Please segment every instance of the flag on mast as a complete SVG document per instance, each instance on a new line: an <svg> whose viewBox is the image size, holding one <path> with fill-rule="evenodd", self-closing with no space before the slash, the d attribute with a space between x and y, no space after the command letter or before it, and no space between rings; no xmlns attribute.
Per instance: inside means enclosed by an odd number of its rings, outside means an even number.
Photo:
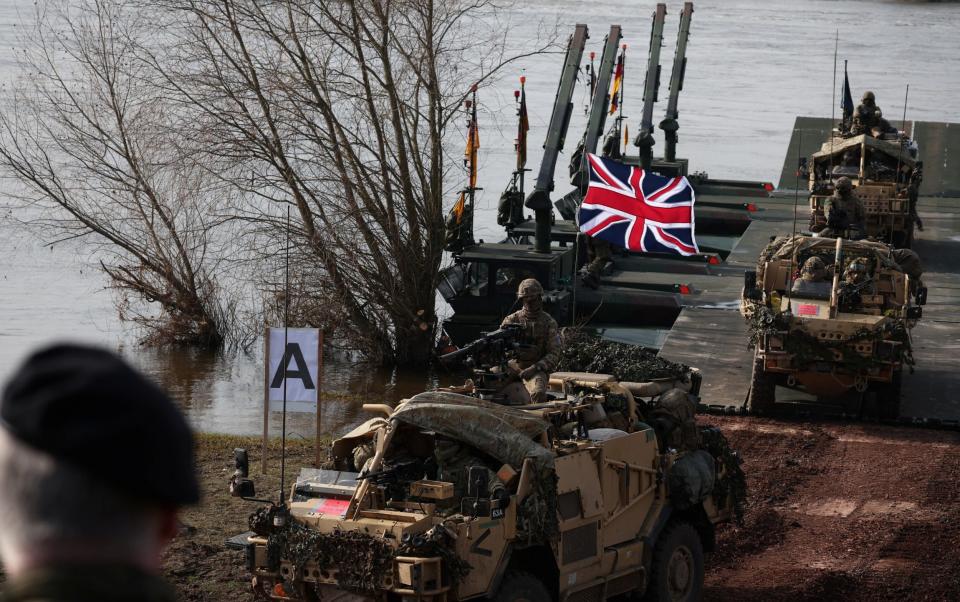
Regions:
<svg viewBox="0 0 960 602"><path fill-rule="evenodd" d="M472 189L476 188L477 178L477 157L480 144L479 134L477 121L476 98L476 91L474 87L473 98L473 102L468 101L471 109L471 114L468 126L467 140L464 161L469 171L468 187Z"/></svg>
<svg viewBox="0 0 960 602"><path fill-rule="evenodd" d="M695 238L694 191L685 177L668 177L588 153L590 181L586 195L577 214L578 229L591 237L599 238L634 251L672 253L686 256L700 253Z"/></svg>
<svg viewBox="0 0 960 602"><path fill-rule="evenodd" d="M854 105L847 73L847 62L845 59L844 64L844 86L842 98L842 102L843 122L848 125L853 115Z"/></svg>
<svg viewBox="0 0 960 602"><path fill-rule="evenodd" d="M518 114L518 132L516 141L517 161L517 169L521 170L525 167L527 159L527 134L529 130L529 122L525 97L525 83L526 77L521 77L520 80L521 85Z"/></svg>
<svg viewBox="0 0 960 602"><path fill-rule="evenodd" d="M620 101L620 94L624 72L624 62L625 46L619 56L617 62L612 86L611 99L609 114L612 115L618 110Z"/></svg>

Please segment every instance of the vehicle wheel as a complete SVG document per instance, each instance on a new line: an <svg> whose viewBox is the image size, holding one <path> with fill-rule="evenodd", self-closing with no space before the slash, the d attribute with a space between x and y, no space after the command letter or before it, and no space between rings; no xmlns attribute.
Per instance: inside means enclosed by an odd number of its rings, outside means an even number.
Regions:
<svg viewBox="0 0 960 602"><path fill-rule="evenodd" d="M704 559L702 543L695 529L689 523L679 522L668 526L658 539L654 552L650 583L645 596L645 600L653 600L677 602L701 600L704 578Z"/></svg>
<svg viewBox="0 0 960 602"><path fill-rule="evenodd" d="M755 354L750 388L747 399L747 410L761 414L770 413L773 409L775 401L776 380L763 370L763 360Z"/></svg>
<svg viewBox="0 0 960 602"><path fill-rule="evenodd" d="M878 386L876 390L877 413L879 418L887 420L894 420L898 418L900 413L900 404L902 381L902 372L895 372L890 383L885 383Z"/></svg>
<svg viewBox="0 0 960 602"><path fill-rule="evenodd" d="M512 572L507 574L497 593L493 598L493 602L551 602L551 596L545 585L537 578L529 573L523 572Z"/></svg>

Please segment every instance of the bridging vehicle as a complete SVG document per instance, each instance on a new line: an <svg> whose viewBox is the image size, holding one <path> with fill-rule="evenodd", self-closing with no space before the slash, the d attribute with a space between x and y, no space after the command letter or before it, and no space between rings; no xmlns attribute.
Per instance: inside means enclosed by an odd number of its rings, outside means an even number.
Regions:
<svg viewBox="0 0 960 602"><path fill-rule="evenodd" d="M563 599L604 599L633 592L664 600L699 600L704 576L704 553L713 547L715 526L736 517L746 490L739 460L717 428L700 428L694 423L695 396L674 388L648 404L610 376L580 373L553 373L550 384L562 398L533 406L505 406L471 396L441 391L420 393L358 427L334 443L326 469L303 469L284 503L265 506L250 516L252 533L238 536L257 594L273 600L415 600L436 601L478 599L542 602ZM254 495L243 451L231 492L247 498Z"/></svg>
<svg viewBox="0 0 960 602"><path fill-rule="evenodd" d="M798 389L824 400L848 401L851 392L855 406L845 408L859 415L870 410L869 403L881 418L898 417L902 367L913 363L910 330L922 314L927 292L913 267L917 256L908 250L896 250L883 243L793 235L775 238L761 253L756 271L746 272L740 312L751 324L751 343L755 349L752 379L747 402L748 409L761 413L773 411L777 385ZM818 272L808 266L825 266Z"/></svg>

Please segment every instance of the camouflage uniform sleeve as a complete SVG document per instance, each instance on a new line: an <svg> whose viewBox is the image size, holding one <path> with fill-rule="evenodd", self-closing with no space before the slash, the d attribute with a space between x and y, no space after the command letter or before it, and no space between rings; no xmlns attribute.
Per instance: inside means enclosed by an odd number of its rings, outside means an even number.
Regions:
<svg viewBox="0 0 960 602"><path fill-rule="evenodd" d="M559 335L559 330L556 322L553 318L548 316L545 340L544 343L544 355L538 362L544 371L549 373L555 369L559 362L561 351L561 347Z"/></svg>
<svg viewBox="0 0 960 602"><path fill-rule="evenodd" d="M512 324L516 324L516 318L517 312L507 315L501 322L500 328L503 328Z"/></svg>

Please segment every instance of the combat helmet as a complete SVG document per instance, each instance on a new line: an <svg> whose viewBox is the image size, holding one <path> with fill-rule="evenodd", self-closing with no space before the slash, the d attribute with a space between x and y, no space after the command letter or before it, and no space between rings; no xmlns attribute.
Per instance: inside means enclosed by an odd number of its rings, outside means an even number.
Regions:
<svg viewBox="0 0 960 602"><path fill-rule="evenodd" d="M842 192L848 192L852 191L853 187L852 180L848 177L844 176L837 179L835 183L835 190Z"/></svg>
<svg viewBox="0 0 960 602"><path fill-rule="evenodd" d="M821 258L817 256L810 256L804 263L801 269L802 278L805 280L821 277L826 268L825 264Z"/></svg>
<svg viewBox="0 0 960 602"><path fill-rule="evenodd" d="M847 266L844 273L844 279L847 281L861 281L867 274L867 266L863 259L859 258L850 262Z"/></svg>
<svg viewBox="0 0 960 602"><path fill-rule="evenodd" d="M863 93L862 102L867 102L868 100L871 104L875 102L875 94L871 91L867 91Z"/></svg>
<svg viewBox="0 0 960 602"><path fill-rule="evenodd" d="M542 296L543 292L543 288L539 281L534 278L527 278L520 283L517 292L517 298L532 297L536 296L537 297Z"/></svg>

